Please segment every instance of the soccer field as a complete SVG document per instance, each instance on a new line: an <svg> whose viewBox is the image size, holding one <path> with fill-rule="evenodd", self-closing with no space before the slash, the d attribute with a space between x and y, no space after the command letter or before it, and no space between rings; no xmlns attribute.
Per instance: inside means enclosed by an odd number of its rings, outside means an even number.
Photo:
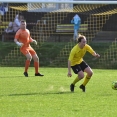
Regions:
<svg viewBox="0 0 117 117"><path fill-rule="evenodd" d="M75 74L70 78L67 77L67 68L40 68L40 73L44 74L46 76L42 77L35 77L34 74L34 68L32 67L29 68L29 77L27 78L23 76L23 72L24 68L22 67L1 67L0 70L0 117L116 117L117 115L116 105L117 97L117 91L112 89L111 86L112 81L113 81L117 80L117 71L115 70L100 70L94 69L94 74L92 78L86 87L86 91L85 93L83 92L79 89L79 85L83 82L83 80L76 84L75 91L74 93L70 93L69 86L76 76Z"/></svg>

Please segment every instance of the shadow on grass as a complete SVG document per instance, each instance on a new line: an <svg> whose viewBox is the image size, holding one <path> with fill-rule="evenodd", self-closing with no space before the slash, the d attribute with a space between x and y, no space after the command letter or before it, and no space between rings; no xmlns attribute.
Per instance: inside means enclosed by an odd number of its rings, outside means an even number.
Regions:
<svg viewBox="0 0 117 117"><path fill-rule="evenodd" d="M69 91L64 91L66 92L61 91L63 92L46 92L32 93L28 93L14 94L4 95L0 95L0 97L9 96L25 96L38 95L53 95L53 94L57 95L61 95L64 94L62 95L67 94L74 94L75 92L73 93ZM111 94L107 94L103 95L98 95L103 97L107 96L105 97L112 96L112 94ZM78 92L76 92L76 93L77 93Z"/></svg>
<svg viewBox="0 0 117 117"><path fill-rule="evenodd" d="M25 77L23 76L4 76L0 77L1 78L14 78Z"/></svg>
<svg viewBox="0 0 117 117"><path fill-rule="evenodd" d="M26 77L22 75L23 76L0 76L0 78L20 78L18 77L22 78L20 77L25 78L32 78L36 76L32 76Z"/></svg>
<svg viewBox="0 0 117 117"><path fill-rule="evenodd" d="M69 91L65 91L67 92L44 92L40 93L42 92L38 93L32 93L20 94L10 94L7 96L20 96L33 95L44 95L57 94L70 94L72 92Z"/></svg>
<svg viewBox="0 0 117 117"><path fill-rule="evenodd" d="M59 94L70 94L72 92L68 91L65 91L67 92L46 92L34 93L28 93L24 94L26 93L22 94L14 94L4 95L0 95L0 97L7 96L25 96L38 95L49 95L53 94L51 95L56 94L56 95Z"/></svg>

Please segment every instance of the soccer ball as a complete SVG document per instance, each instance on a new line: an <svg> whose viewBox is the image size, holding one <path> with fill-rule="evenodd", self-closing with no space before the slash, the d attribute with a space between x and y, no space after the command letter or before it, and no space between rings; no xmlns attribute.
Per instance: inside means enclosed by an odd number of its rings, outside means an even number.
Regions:
<svg viewBox="0 0 117 117"><path fill-rule="evenodd" d="M117 90L117 81L113 81L112 84L112 89Z"/></svg>

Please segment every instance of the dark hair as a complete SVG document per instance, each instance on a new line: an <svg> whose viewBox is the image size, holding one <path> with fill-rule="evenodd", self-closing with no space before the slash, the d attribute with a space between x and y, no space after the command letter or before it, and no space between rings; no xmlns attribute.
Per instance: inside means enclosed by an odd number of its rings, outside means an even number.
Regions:
<svg viewBox="0 0 117 117"><path fill-rule="evenodd" d="M81 35L78 37L78 42L77 40L78 43L82 41L80 40L87 38L85 36Z"/></svg>

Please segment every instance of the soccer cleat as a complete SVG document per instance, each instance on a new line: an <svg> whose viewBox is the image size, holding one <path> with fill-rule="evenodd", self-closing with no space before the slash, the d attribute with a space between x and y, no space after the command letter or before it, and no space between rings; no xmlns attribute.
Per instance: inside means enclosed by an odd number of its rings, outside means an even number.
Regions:
<svg viewBox="0 0 117 117"><path fill-rule="evenodd" d="M79 88L82 89L83 92L85 92L85 87L82 83L82 86L81 84Z"/></svg>
<svg viewBox="0 0 117 117"><path fill-rule="evenodd" d="M28 73L26 72L24 72L24 76L27 77L28 77Z"/></svg>
<svg viewBox="0 0 117 117"><path fill-rule="evenodd" d="M39 73L35 73L35 76L45 76Z"/></svg>
<svg viewBox="0 0 117 117"><path fill-rule="evenodd" d="M74 92L74 84L71 84L70 87L71 92Z"/></svg>

